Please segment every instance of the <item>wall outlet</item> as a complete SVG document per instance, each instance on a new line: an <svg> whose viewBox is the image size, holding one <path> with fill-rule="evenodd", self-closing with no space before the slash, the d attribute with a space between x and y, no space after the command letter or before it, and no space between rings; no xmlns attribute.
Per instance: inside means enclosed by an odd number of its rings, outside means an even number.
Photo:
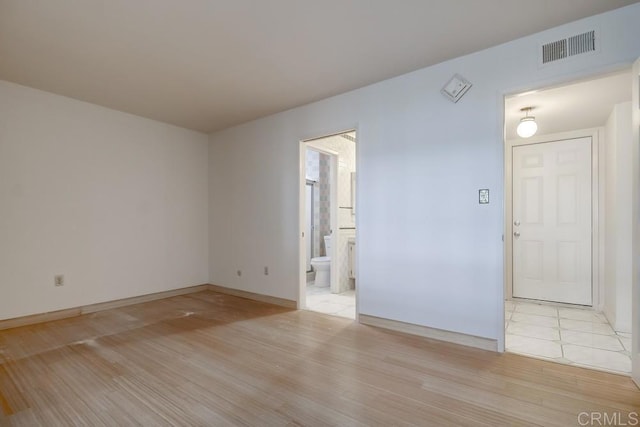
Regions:
<svg viewBox="0 0 640 427"><path fill-rule="evenodd" d="M241 270L237 270L237 275L238 277L242 276L242 272Z"/></svg>
<svg viewBox="0 0 640 427"><path fill-rule="evenodd" d="M264 275L269 275L269 270L268 266L265 266L264 269Z"/></svg>
<svg viewBox="0 0 640 427"><path fill-rule="evenodd" d="M55 286L64 286L64 275L55 275L54 278L54 282Z"/></svg>

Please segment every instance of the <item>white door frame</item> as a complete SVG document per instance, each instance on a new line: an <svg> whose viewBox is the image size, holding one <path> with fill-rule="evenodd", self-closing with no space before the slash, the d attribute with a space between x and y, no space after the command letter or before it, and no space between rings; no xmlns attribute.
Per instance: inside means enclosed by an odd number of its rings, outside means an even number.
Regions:
<svg viewBox="0 0 640 427"><path fill-rule="evenodd" d="M604 144L599 144L602 128L594 128L581 130L540 136L523 139L509 140L505 141L505 154L504 158L505 166L505 233L504 237L505 251L505 295L508 300L512 299L513 281L513 249L512 245L513 221L513 193L512 182L513 176L512 153L513 147L588 137L592 138L592 263L592 307L596 310L602 310L601 293L602 295L600 271L603 271L604 253L601 243L604 244L604 239L600 239L600 230L604 228L604 216L601 212L599 197L601 189L601 183L604 183L604 168L599 168L599 160L605 155L600 151L604 149ZM564 305L554 301L553 305Z"/></svg>
<svg viewBox="0 0 640 427"><path fill-rule="evenodd" d="M330 187L330 227L332 234L332 242L330 254L326 254L331 257L330 278L330 287L333 288L338 281L337 256L338 216L338 200L337 196L338 176L338 160L339 156L337 152L314 145L313 142L336 134L331 134L326 136L310 139L300 141L300 174L299 181L300 185L299 202L299 235L301 238L299 241L299 286L297 306L298 309L306 309L306 240L310 236L305 236L306 224L306 149L309 148L319 152L330 156L331 162Z"/></svg>
<svg viewBox="0 0 640 427"><path fill-rule="evenodd" d="M640 276L639 270L640 262L638 259L640 256L640 196L638 193L640 190L640 147L640 58L633 63L632 72L632 191L632 267L632 326L631 330L632 334L632 378L638 387L640 387Z"/></svg>

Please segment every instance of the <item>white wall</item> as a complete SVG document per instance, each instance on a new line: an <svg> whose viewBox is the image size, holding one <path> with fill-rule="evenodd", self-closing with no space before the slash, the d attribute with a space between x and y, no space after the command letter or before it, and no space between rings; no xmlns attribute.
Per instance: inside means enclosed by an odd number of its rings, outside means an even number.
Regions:
<svg viewBox="0 0 640 427"><path fill-rule="evenodd" d="M576 78L611 70L640 56L640 5L634 5L456 59L354 91L213 134L210 138L210 225L211 239L210 282L283 298L296 299L298 283L298 217L300 140L354 128L358 129L358 227L359 305L360 313L495 339L503 340L503 242L503 145L502 102L504 94L568 81ZM542 67L537 64L539 44L594 28L601 30L601 51ZM456 71L475 85L457 105L449 102L438 91ZM491 189L491 204L478 205L479 188ZM261 266L269 263L273 275L261 275ZM234 273L239 266L249 273L238 278Z"/></svg>
<svg viewBox="0 0 640 427"><path fill-rule="evenodd" d="M208 283L208 193L207 163L208 141L206 135L6 82L0 81L0 320L200 284ZM65 274L64 287L54 287L55 274Z"/></svg>
<svg viewBox="0 0 640 427"><path fill-rule="evenodd" d="M630 231L632 227L631 202L632 198L631 190L632 178L632 147L631 102L615 105L605 127L605 145L606 149L605 160L606 179L605 200L605 256L604 311L610 322L617 331L630 332L631 327L632 239Z"/></svg>

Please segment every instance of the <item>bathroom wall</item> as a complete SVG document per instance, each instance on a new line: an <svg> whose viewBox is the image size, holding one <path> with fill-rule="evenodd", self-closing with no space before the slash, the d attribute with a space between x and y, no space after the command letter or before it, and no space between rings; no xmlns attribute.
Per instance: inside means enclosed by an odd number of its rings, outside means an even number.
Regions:
<svg viewBox="0 0 640 427"><path fill-rule="evenodd" d="M320 161L320 153L314 150L307 149L305 154L306 158L306 166L305 171L306 175L306 179L314 182L313 203L313 222L314 228L312 237L313 241L313 250L311 258L321 256L321 234L319 225L320 223Z"/></svg>
<svg viewBox="0 0 640 427"><path fill-rule="evenodd" d="M317 206L319 220L317 224L318 238L320 249L317 256L327 256L326 245L325 247L324 236L331 235L331 214L330 216L331 202L330 196L331 194L331 184L330 180L331 176L331 167L330 156L320 153L319 156L319 169L318 192L319 198Z"/></svg>
<svg viewBox="0 0 640 427"><path fill-rule="evenodd" d="M348 239L355 236L355 217L352 213L351 198L351 173L356 171L356 146L355 142L340 135L336 135L314 141L310 145L338 153L338 192L337 196L338 204L338 230L333 235L333 241L336 246L336 252L338 259L336 265L338 269L338 282L331 291L338 294L354 287L354 281L349 279L348 270ZM325 156L328 164L330 156ZM329 198L328 190L324 195ZM329 173L329 167L325 171Z"/></svg>
<svg viewBox="0 0 640 427"><path fill-rule="evenodd" d="M630 232L632 228L631 201L632 166L631 103L627 102L615 106L605 126L605 251L604 312L614 329L623 332L631 332L631 293L632 273L631 269L632 243L632 237Z"/></svg>
<svg viewBox="0 0 640 427"><path fill-rule="evenodd" d="M319 179L319 152L314 150L308 149L306 151L306 166L305 171L307 180L318 181Z"/></svg>
<svg viewBox="0 0 640 427"><path fill-rule="evenodd" d="M212 283L296 301L299 294L299 199L300 141L320 135L358 128L357 248L359 313L492 339L501 348L504 336L504 260L503 107L504 95L555 85L629 66L640 54L640 3L611 12L584 19L384 81L366 87L217 132L210 136L210 279ZM541 44L595 28L599 30L599 51L542 66L538 63ZM473 83L473 87L455 104L444 98L439 90L457 72ZM491 204L478 205L479 188L491 189ZM263 265L270 265L270 276L263 275ZM247 272L238 278L235 271L241 267Z"/></svg>

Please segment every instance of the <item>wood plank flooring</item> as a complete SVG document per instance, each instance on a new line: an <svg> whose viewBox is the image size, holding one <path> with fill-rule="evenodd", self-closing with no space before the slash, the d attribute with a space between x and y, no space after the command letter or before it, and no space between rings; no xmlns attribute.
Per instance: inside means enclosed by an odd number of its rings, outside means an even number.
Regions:
<svg viewBox="0 0 640 427"><path fill-rule="evenodd" d="M306 311L298 311L207 291L47 323L0 331L0 426L217 426L236 425L259 426L516 426L527 425L562 426L578 425L579 412L604 412L622 421L640 410L640 392L628 377L546 362L511 354L499 354L415 337L357 324L350 320Z"/></svg>

